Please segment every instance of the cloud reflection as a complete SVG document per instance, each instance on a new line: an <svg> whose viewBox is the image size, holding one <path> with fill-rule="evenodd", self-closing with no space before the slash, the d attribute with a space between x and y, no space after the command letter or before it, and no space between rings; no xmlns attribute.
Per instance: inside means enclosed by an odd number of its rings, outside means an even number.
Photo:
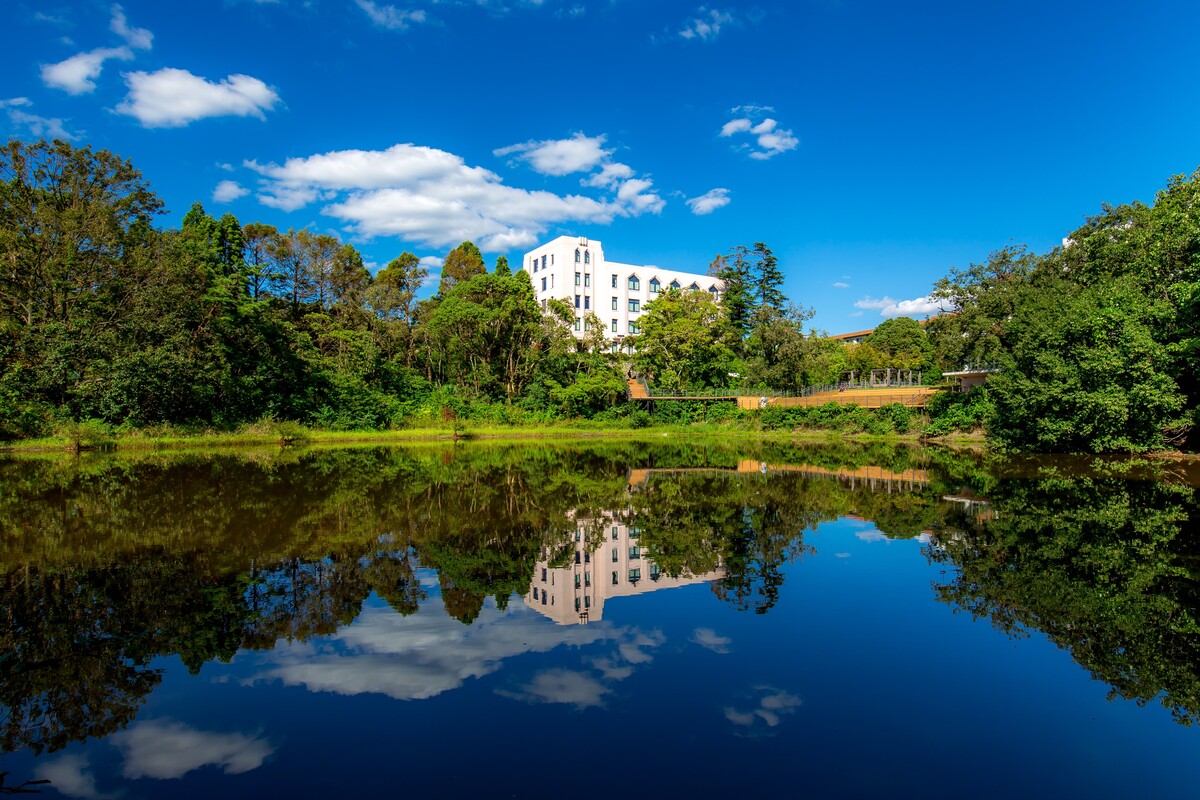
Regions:
<svg viewBox="0 0 1200 800"><path fill-rule="evenodd" d="M696 628L691 639L693 643L719 654L726 654L730 652L729 646L732 642L731 638L718 635L712 628Z"/></svg>
<svg viewBox="0 0 1200 800"><path fill-rule="evenodd" d="M749 729L755 728L760 720L769 728L777 727L781 721L781 717L795 712L802 704L800 698L785 691L766 686L754 687L754 692L758 694L756 704L745 710L728 706L724 710L725 717L736 726Z"/></svg>
<svg viewBox="0 0 1200 800"><path fill-rule="evenodd" d="M113 793L102 793L98 791L94 776L89 772L90 764L87 756L80 754L65 754L51 761L40 763L35 770L35 778L50 781L52 787L63 795L88 800L109 800L120 795Z"/></svg>
<svg viewBox="0 0 1200 800"><path fill-rule="evenodd" d="M128 729L112 735L109 740L124 754L123 776L131 779L142 778L171 779L178 778L191 771L208 765L219 766L226 774L239 774L258 768L276 749L265 739L251 737L237 732L225 733L205 732L165 718L137 723Z"/></svg>
<svg viewBox="0 0 1200 800"><path fill-rule="evenodd" d="M528 652L547 652L561 645L582 646L618 637L611 627L603 623L569 628L548 625L540 615L516 603L502 613L489 601L473 624L467 627L444 613L437 598L431 598L420 613L406 618L386 608L367 608L354 624L325 641L279 648L270 655L274 665L251 680L277 679L288 685L302 685L310 690L349 695L375 693L402 700L427 699L461 686L468 679L482 677L498 670L504 660Z"/></svg>

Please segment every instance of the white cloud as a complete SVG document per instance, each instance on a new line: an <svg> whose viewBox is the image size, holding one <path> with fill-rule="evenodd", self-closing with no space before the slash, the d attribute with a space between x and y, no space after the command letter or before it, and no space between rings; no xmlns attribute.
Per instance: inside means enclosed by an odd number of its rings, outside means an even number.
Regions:
<svg viewBox="0 0 1200 800"><path fill-rule="evenodd" d="M72 140L78 137L66 130L64 121L60 118L46 118L21 109L33 105L26 97L17 97L6 100L0 100L0 109L7 109L7 115L14 128L27 130L32 137Z"/></svg>
<svg viewBox="0 0 1200 800"><path fill-rule="evenodd" d="M736 24L736 20L731 13L701 6L696 13L698 15L686 21L683 28L678 31L678 35L685 40L711 41L716 39L724 26Z"/></svg>
<svg viewBox="0 0 1200 800"><path fill-rule="evenodd" d="M249 190L243 187L235 181L231 180L222 180L215 188L212 195L213 201L220 203L229 203L249 194Z"/></svg>
<svg viewBox="0 0 1200 800"><path fill-rule="evenodd" d="M577 131L570 139L531 141L496 149L493 154L498 156L515 155L518 160L525 161L538 173L551 176L561 176L578 172L589 172L606 159L612 151L603 149L606 136L589 137Z"/></svg>
<svg viewBox="0 0 1200 800"><path fill-rule="evenodd" d="M538 173L551 176L559 176L581 172L589 172L599 167L599 171L581 181L582 185L616 190L617 198L628 213L635 216L644 213L660 213L666 202L655 192L651 191L652 182L645 178L634 178L635 172L628 165L610 160L614 150L603 148L606 136L589 137L578 131L570 139L534 141L509 146L493 151L496 156L515 155L518 160L527 162Z"/></svg>
<svg viewBox="0 0 1200 800"><path fill-rule="evenodd" d="M749 118L736 118L724 124L720 132L720 136L725 137L729 137L738 132L747 132L751 130L753 124Z"/></svg>
<svg viewBox="0 0 1200 800"><path fill-rule="evenodd" d="M355 0L356 3L376 25L391 30L401 31L406 30L414 23L420 24L427 21L427 15L423 9L399 9L394 6L386 4L378 4L369 0Z"/></svg>
<svg viewBox="0 0 1200 800"><path fill-rule="evenodd" d="M42 82L49 87L61 89L73 95L89 93L96 89L96 80L100 75L106 61L114 59L127 61L134 59L133 49L149 50L152 46L153 34L144 28L130 28L121 5L113 5L110 29L126 43L117 47L98 48L77 54L57 63L41 65Z"/></svg>
<svg viewBox="0 0 1200 800"><path fill-rule="evenodd" d="M111 59L130 60L134 57L129 47L122 46L113 48L100 48L78 54L58 63L41 66L41 75L43 83L48 87L61 89L72 95L89 93L96 89L95 81L101 73L105 62Z"/></svg>
<svg viewBox="0 0 1200 800"><path fill-rule="evenodd" d="M605 188L612 188L633 177L635 173L633 169L627 165L619 162L610 162L603 165L599 171L583 181L583 185Z"/></svg>
<svg viewBox="0 0 1200 800"><path fill-rule="evenodd" d="M831 285L835 288L840 288L844 289L846 288L850 288L850 284L843 281L836 281Z"/></svg>
<svg viewBox="0 0 1200 800"><path fill-rule="evenodd" d="M424 256L419 259L419 265L429 270L440 270L445 260L441 257L432 255Z"/></svg>
<svg viewBox="0 0 1200 800"><path fill-rule="evenodd" d="M793 150L799 145L799 140L790 129L781 129L776 119L764 115L775 111L771 106L743 105L731 109L731 113L740 115L722 125L719 135L726 138L745 133L755 138L755 146L741 141L737 149L746 150L751 158L758 160L767 160L781 153Z"/></svg>
<svg viewBox="0 0 1200 800"><path fill-rule="evenodd" d="M706 215L730 203L730 190L726 188L715 188L695 198L690 198L686 202L694 215Z"/></svg>
<svg viewBox="0 0 1200 800"><path fill-rule="evenodd" d="M280 99L276 91L257 78L237 73L215 83L181 69L165 68L152 73L136 72L126 74L125 79L130 91L124 101L117 106L117 111L134 117L145 127L180 127L200 119L219 116L250 116L265 119L264 111L272 109Z"/></svg>
<svg viewBox="0 0 1200 800"><path fill-rule="evenodd" d="M862 317L864 314L864 312L860 310L861 311L851 312L847 316L854 317Z"/></svg>
<svg viewBox="0 0 1200 800"><path fill-rule="evenodd" d="M123 776L133 779L145 777L160 779L178 778L190 771L209 765L219 766L227 774L240 774L257 768L274 752L275 747L264 739L251 737L240 733L217 733L201 731L171 720L161 719L137 723L130 728L112 735L109 740L124 754Z"/></svg>
<svg viewBox="0 0 1200 800"><path fill-rule="evenodd" d="M920 317L938 313L942 310L938 301L929 296L921 297L910 300L902 300L898 301L886 296L880 299L873 299L868 296L854 303L855 308L871 310L878 309L881 316L888 317L908 316L915 317Z"/></svg>
<svg viewBox="0 0 1200 800"><path fill-rule="evenodd" d="M481 167L469 167L461 157L442 150L411 144L399 144L382 151L345 150L289 159L283 165L244 163L262 176L258 198L266 205L290 212L320 199L327 202L322 212L345 222L358 237L393 236L432 247L452 246L470 238L486 251L510 250L533 245L551 224L569 222L609 223L616 217L659 211L664 202L641 182L627 189L622 183L616 199L599 200L579 195L558 195L548 191L532 191L505 185L495 173Z"/></svg>
<svg viewBox="0 0 1200 800"><path fill-rule="evenodd" d="M121 5L112 5L112 12L113 16L109 29L124 40L127 45L135 49L149 50L152 46L153 35L149 30L142 28L130 28Z"/></svg>
<svg viewBox="0 0 1200 800"><path fill-rule="evenodd" d="M729 646L732 640L728 637L718 635L712 628L696 628L690 641L700 646L720 654L725 654L730 652Z"/></svg>

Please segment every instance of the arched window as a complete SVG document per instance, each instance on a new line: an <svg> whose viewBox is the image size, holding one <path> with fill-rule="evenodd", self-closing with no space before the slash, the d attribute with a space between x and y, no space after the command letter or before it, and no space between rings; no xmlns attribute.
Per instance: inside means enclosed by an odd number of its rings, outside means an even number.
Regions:
<svg viewBox="0 0 1200 800"><path fill-rule="evenodd" d="M631 275L628 279L627 285L629 290L637 291L640 290L640 282L639 278L635 275Z"/></svg>
<svg viewBox="0 0 1200 800"><path fill-rule="evenodd" d="M584 263L586 264L590 264L590 252L586 250L584 252Z"/></svg>
<svg viewBox="0 0 1200 800"><path fill-rule="evenodd" d="M688 287L689 291L695 291L699 290L699 287L697 283L694 282Z"/></svg>
<svg viewBox="0 0 1200 800"><path fill-rule="evenodd" d="M580 262L581 258L580 250L576 248L575 255L575 262L578 263Z"/></svg>
<svg viewBox="0 0 1200 800"><path fill-rule="evenodd" d="M681 284L677 280L673 280L671 283L669 288L672 289L677 290L681 288Z"/></svg>
<svg viewBox="0 0 1200 800"><path fill-rule="evenodd" d="M649 283L649 290L651 294L658 294L661 290L661 284L657 277L653 277Z"/></svg>

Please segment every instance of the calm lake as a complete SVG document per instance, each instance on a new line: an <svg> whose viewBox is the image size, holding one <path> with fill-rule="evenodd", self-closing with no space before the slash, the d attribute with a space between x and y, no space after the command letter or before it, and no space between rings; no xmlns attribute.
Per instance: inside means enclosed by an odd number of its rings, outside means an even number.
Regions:
<svg viewBox="0 0 1200 800"><path fill-rule="evenodd" d="M38 779L44 795L89 798L649 796L962 797L1186 797L1200 787L1200 477L1195 466L1150 461L1001 459L935 449L681 442L427 445L411 447L25 457L0 460L0 762L6 789Z"/></svg>

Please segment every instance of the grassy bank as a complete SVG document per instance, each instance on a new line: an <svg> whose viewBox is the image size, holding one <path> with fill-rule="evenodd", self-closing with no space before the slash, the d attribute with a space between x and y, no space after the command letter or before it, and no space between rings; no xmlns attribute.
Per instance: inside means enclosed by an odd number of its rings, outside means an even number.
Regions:
<svg viewBox="0 0 1200 800"><path fill-rule="evenodd" d="M341 431L309 430L290 432L286 438L272 431L248 430L233 432L200 431L187 433L153 434L137 431L113 433L102 439L83 442L65 435L0 443L0 452L62 451L103 449L138 450L267 446L379 445L437 441L587 439L596 438L634 440L668 437L747 439L759 440L828 442L849 440L865 442L899 442L943 441L949 444L981 446L987 442L983 434L956 434L944 437L929 437L917 432L897 433L872 433L817 429L770 430L716 423L670 424L636 428L598 425L584 422L565 422L557 424L528 426L491 425L447 427L419 427L380 431Z"/></svg>

